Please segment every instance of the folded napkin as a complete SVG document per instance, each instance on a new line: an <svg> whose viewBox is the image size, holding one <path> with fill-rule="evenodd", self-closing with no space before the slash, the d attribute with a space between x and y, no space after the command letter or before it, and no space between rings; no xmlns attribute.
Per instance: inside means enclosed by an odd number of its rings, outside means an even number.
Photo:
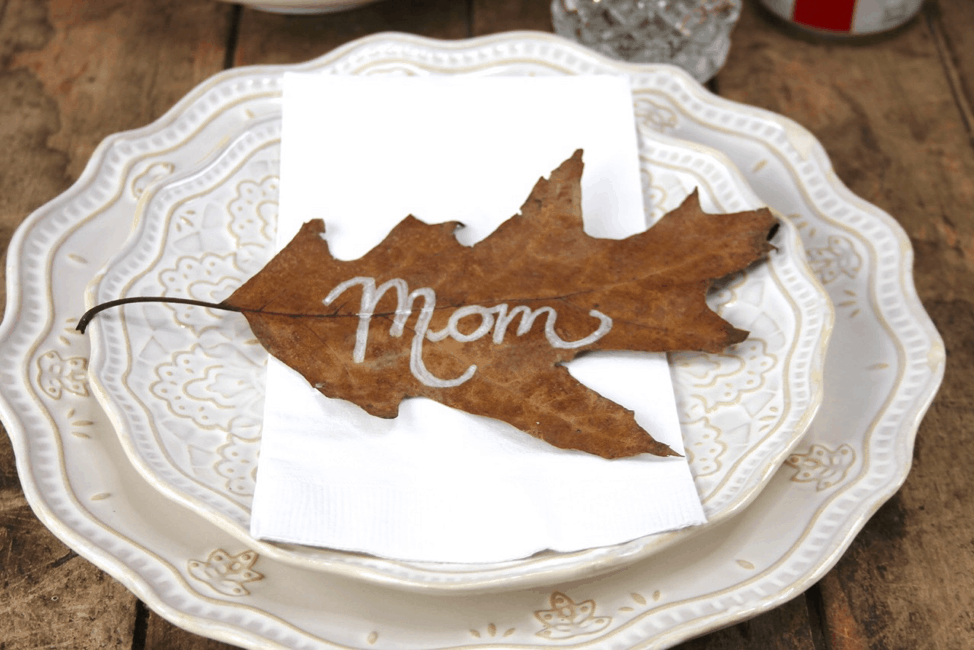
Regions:
<svg viewBox="0 0 974 650"><path fill-rule="evenodd" d="M625 542L644 535L699 524L705 520L686 459L643 456L609 461L586 453L556 449L500 421L467 414L426 399L405 399L395 420L376 419L350 402L325 398L292 369L270 359L261 449L250 531L257 538L361 552L403 560L480 563L518 559L542 550L570 551ZM624 237L645 228L631 97L626 79L613 77L465 78L350 77L289 74L285 76L278 248L287 243L305 220L323 217L330 249L338 259L355 259L373 247L408 213L426 222L462 221L461 243L473 245L518 211L537 179L548 174L578 148L585 148L582 187L586 232L596 237ZM684 451L665 355L637 353L593 353L567 365L573 377L635 412L640 424L678 452Z"/></svg>

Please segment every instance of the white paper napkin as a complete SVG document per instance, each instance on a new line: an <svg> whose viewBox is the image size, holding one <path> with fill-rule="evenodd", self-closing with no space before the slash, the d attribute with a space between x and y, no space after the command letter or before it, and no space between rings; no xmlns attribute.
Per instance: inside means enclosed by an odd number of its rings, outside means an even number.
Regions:
<svg viewBox="0 0 974 650"><path fill-rule="evenodd" d="M512 560L546 549L570 551L628 541L644 535L699 524L705 520L686 459L643 456L610 461L579 452L556 449L500 421L467 414L425 399L405 400L395 420L376 419L349 402L325 398L295 372L273 359L269 362L263 435L250 531L257 538L364 552L395 559L470 563ZM539 176L546 176L577 148L585 149L582 186L586 233L601 237L623 237L645 229L631 98L627 81L616 77L523 78L373 78L289 74L285 77L278 249L309 219L324 217L330 249L340 259L356 259L378 243L407 213L431 224L455 219L466 224L460 240L470 246L518 211ZM684 451L665 355L596 352L568 364L573 377L635 412L638 422L677 451Z"/></svg>

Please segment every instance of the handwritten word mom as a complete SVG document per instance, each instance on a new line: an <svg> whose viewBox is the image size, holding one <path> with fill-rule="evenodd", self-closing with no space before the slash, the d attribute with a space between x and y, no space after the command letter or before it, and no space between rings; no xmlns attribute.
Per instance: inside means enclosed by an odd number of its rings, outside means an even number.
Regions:
<svg viewBox="0 0 974 650"><path fill-rule="evenodd" d="M469 380L477 370L477 365L470 365L463 374L453 379L442 379L433 375L425 366L422 357L422 347L425 339L436 342L449 337L459 342L477 341L493 329L492 339L495 344L502 344L508 327L517 316L522 317L515 333L520 337L530 330L535 320L543 313L547 315L544 332L548 342L554 348L570 349L582 347L598 341L612 329L612 318L593 309L588 313L599 320L599 326L591 335L576 341L566 341L560 338L553 328L558 314L553 307L541 307L535 310L525 306L517 306L508 312L508 304L500 304L489 308L476 305L469 305L456 309L450 317L447 326L439 331L429 331L428 327L436 306L436 295L432 288L419 288L410 292L404 279L392 279L376 287L374 277L357 277L338 284L322 302L328 306L350 287L361 285L362 294L353 360L357 363L364 362L371 318L379 301L388 290L395 289L398 302L390 332L393 337L400 337L417 298L423 299L410 351L410 370L417 379L428 386L440 388L455 387ZM458 329L459 322L467 316L480 316L480 325L472 332L466 335Z"/></svg>

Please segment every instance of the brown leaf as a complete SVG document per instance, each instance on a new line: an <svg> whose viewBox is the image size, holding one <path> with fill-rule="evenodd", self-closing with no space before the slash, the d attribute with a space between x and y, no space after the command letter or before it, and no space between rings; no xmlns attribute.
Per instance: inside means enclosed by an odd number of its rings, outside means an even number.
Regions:
<svg viewBox="0 0 974 650"><path fill-rule="evenodd" d="M728 215L709 215L701 210L696 192L647 231L621 240L597 239L584 235L580 204L581 150L545 179L540 179L519 212L488 237L470 248L456 241L457 222L429 226L410 216L397 225L384 241L358 260L340 261L330 256L321 220L310 221L266 267L225 301L224 305L241 310L268 351L298 371L325 396L350 400L376 417L395 418L403 398L423 396L470 413L500 419L557 447L582 450L611 459L639 454L674 455L635 423L633 413L575 381L561 364L588 350L668 351L677 350L719 351L747 337L706 307L705 295L713 280L739 270L768 254L767 234L776 221L767 209Z"/></svg>

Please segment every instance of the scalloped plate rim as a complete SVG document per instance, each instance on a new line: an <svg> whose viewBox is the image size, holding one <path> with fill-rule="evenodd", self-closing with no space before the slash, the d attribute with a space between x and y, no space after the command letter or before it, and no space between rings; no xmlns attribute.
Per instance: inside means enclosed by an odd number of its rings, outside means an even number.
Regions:
<svg viewBox="0 0 974 650"><path fill-rule="evenodd" d="M745 609L727 608L706 619L695 619L654 636L650 634L635 642L642 646L652 640L662 647L742 620L778 605L795 596L823 575L837 560L867 519L903 484L910 467L910 454L920 421L929 407L944 374L943 343L916 296L912 281L912 270L907 263L900 271L900 289L906 294L901 298L912 320L937 353L931 356L928 373L924 374L907 408L907 414L898 424L894 447L896 461L894 471L857 511L843 520L843 524L828 545L828 551L817 555L813 567L791 582L789 588L752 603ZM171 605L148 576L127 566L123 560L73 528L57 514L58 504L48 502L47 490L65 486L42 487L31 465L32 440L24 426L25 413L12 400L25 395L14 395L12 386L0 386L0 406L16 456L17 467L26 497L35 513L55 534L85 557L114 576L169 620L201 634L250 647L285 647L226 620L203 619ZM207 86L205 81L152 126L109 137L99 145L79 179L63 194L35 211L17 230L12 240L8 257L8 297L4 321L0 325L0 353L12 355L13 335L26 326L17 317L22 297L19 268L25 243L35 230L52 218L51 213L69 197L82 191L110 149L126 135L149 131L187 106L194 94ZM717 104L743 115L752 114L782 126L790 125L804 133L813 142L812 157L819 170L831 172L831 165L823 149L813 136L790 120L769 112L714 97ZM887 214L859 199L835 178L833 173L827 185L844 200L863 204L869 215L909 250L909 242L899 225ZM511 34L462 41L463 46L530 38L559 43L557 37L519 32ZM450 46L431 39L382 34L344 46L340 52L381 39L401 39L430 48ZM138 552L139 545L122 536L118 538L126 548ZM91 522L100 521L81 510L69 514L86 516ZM895 264L902 268L909 260L908 252ZM597 56L575 50L573 54L599 60ZM797 547L786 549L782 560L793 555ZM147 560L168 565L150 553ZM560 47L573 51L571 43L561 42ZM814 517L806 525L810 531L817 521ZM903 386L898 383L891 395Z"/></svg>

